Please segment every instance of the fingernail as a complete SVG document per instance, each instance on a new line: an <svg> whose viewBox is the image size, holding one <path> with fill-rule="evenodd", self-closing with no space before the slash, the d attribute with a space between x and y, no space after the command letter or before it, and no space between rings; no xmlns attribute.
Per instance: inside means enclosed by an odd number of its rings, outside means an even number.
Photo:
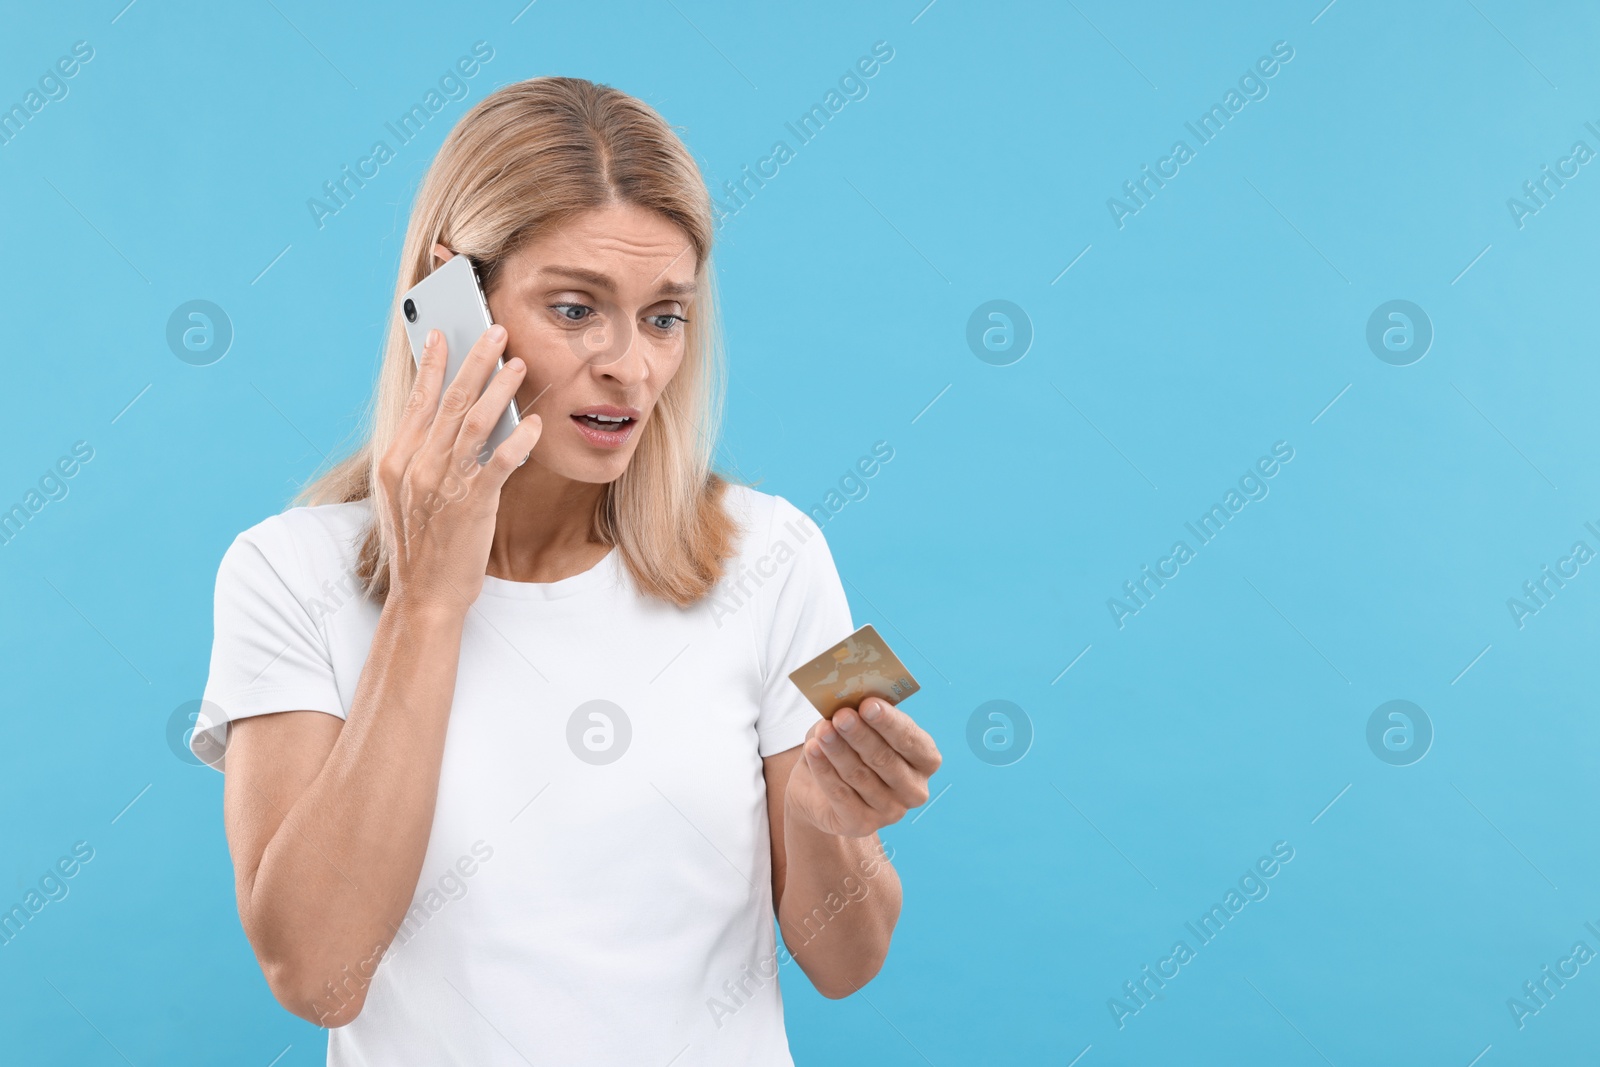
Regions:
<svg viewBox="0 0 1600 1067"><path fill-rule="evenodd" d="M837 743L838 735L834 730L826 729L819 732L821 738L824 743L831 745Z"/></svg>
<svg viewBox="0 0 1600 1067"><path fill-rule="evenodd" d="M430 329L425 340L425 347L431 348L437 345L441 337L441 332L437 329Z"/></svg>
<svg viewBox="0 0 1600 1067"><path fill-rule="evenodd" d="M518 370L522 369L524 365L522 360L517 357L513 357L505 363L505 369L512 370Z"/></svg>
<svg viewBox="0 0 1600 1067"><path fill-rule="evenodd" d="M845 709L835 715L833 722L838 729L847 732L853 730L857 724L855 714L850 712L849 709Z"/></svg>
<svg viewBox="0 0 1600 1067"><path fill-rule="evenodd" d="M497 342L504 339L506 335L506 330L501 324L494 324L489 329L487 333L490 338Z"/></svg>
<svg viewBox="0 0 1600 1067"><path fill-rule="evenodd" d="M882 702L876 699L868 700L863 706L862 714L865 719L870 722L876 721L882 715Z"/></svg>

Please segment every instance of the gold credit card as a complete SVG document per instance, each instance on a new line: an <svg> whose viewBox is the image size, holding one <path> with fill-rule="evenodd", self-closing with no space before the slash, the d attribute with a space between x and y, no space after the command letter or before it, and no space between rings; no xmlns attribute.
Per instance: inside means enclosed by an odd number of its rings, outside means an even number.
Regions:
<svg viewBox="0 0 1600 1067"><path fill-rule="evenodd" d="M830 719L841 708L857 708L865 697L875 696L893 704L918 691L921 686L871 625L864 625L842 641L789 674L790 679L825 718Z"/></svg>

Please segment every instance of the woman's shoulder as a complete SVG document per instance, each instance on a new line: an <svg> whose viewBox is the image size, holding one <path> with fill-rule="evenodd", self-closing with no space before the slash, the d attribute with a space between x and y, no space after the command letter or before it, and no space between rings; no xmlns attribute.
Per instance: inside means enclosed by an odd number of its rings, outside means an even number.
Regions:
<svg viewBox="0 0 1600 1067"><path fill-rule="evenodd" d="M787 543L793 548L820 534L820 529L810 516L781 495L764 492L752 486L729 482L722 501L726 512L739 523L743 531L740 546L740 555L759 556L769 553L776 544Z"/></svg>
<svg viewBox="0 0 1600 1067"><path fill-rule="evenodd" d="M778 495L761 491L753 486L732 481L727 481L721 500L724 511L749 533L763 531L777 510L788 502Z"/></svg>
<svg viewBox="0 0 1600 1067"><path fill-rule="evenodd" d="M290 563L315 583L336 572L352 569L367 531L371 515L370 499L349 502L292 507L267 517L239 533L229 551L233 552L248 545L271 563Z"/></svg>

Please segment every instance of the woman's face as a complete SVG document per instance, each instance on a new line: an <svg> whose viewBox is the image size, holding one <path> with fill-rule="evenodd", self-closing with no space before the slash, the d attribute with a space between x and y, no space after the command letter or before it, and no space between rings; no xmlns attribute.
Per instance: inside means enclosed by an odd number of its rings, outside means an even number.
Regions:
<svg viewBox="0 0 1600 1067"><path fill-rule="evenodd" d="M658 398L682 363L685 346L684 324L692 315L697 260L685 232L663 216L633 205L612 205L589 212L524 246L503 264L493 292L486 294L494 321L505 326L508 336L505 358L520 357L529 370L516 399L521 412L539 414L544 426L528 462L582 483L608 483L623 475Z"/></svg>

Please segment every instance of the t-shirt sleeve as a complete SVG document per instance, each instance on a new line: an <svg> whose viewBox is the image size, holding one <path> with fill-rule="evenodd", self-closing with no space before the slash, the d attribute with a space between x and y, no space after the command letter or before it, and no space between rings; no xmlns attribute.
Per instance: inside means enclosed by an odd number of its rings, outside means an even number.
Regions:
<svg viewBox="0 0 1600 1067"><path fill-rule="evenodd" d="M764 666L761 705L757 721L758 751L762 758L801 744L820 714L788 677L789 673L848 636L854 629L848 601L826 540L813 519L779 496L774 505L766 553L776 559L792 553L792 560L780 564L782 581L764 613L766 628L761 640Z"/></svg>
<svg viewBox="0 0 1600 1067"><path fill-rule="evenodd" d="M208 676L199 714L188 744L193 755L221 771L230 723L253 715L308 709L345 717L325 636L314 621L305 603L294 591L301 581L293 545L279 516L240 534L224 554L217 575L214 602L214 635Z"/></svg>

